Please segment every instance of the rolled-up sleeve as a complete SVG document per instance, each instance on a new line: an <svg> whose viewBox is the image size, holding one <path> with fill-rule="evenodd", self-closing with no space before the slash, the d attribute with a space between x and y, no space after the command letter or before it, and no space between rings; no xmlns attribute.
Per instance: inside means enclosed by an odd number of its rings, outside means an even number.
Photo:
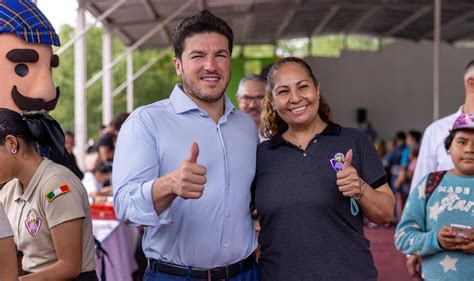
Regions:
<svg viewBox="0 0 474 281"><path fill-rule="evenodd" d="M156 143L156 139L157 129L145 111L138 110L131 115L123 125L119 134L114 155L113 174L114 208L118 219L132 226L156 226L171 222L170 213L170 207L160 214L155 211L152 196L152 187L154 182L159 176L159 152Z"/></svg>

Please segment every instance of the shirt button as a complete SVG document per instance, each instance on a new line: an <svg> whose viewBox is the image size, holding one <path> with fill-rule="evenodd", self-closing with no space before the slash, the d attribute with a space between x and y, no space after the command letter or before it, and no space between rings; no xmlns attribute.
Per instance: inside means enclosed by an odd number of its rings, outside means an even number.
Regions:
<svg viewBox="0 0 474 281"><path fill-rule="evenodd" d="M224 246L224 248L227 248L228 247L228 243L225 243Z"/></svg>
<svg viewBox="0 0 474 281"><path fill-rule="evenodd" d="M232 217L231 216L230 212L227 212L227 216L226 214L227 218L228 218Z"/></svg>
<svg viewBox="0 0 474 281"><path fill-rule="evenodd" d="M317 143L317 139L316 138L313 142L313 143Z"/></svg>
<svg viewBox="0 0 474 281"><path fill-rule="evenodd" d="M308 155L305 153L303 153L303 156L306 157Z"/></svg>

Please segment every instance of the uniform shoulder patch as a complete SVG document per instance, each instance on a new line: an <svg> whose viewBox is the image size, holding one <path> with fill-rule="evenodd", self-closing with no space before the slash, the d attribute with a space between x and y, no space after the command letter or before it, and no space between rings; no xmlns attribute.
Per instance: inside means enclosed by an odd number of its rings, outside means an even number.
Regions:
<svg viewBox="0 0 474 281"><path fill-rule="evenodd" d="M70 187L66 184L64 184L60 186L56 188L55 188L45 195L48 201L51 202L61 195L71 191Z"/></svg>

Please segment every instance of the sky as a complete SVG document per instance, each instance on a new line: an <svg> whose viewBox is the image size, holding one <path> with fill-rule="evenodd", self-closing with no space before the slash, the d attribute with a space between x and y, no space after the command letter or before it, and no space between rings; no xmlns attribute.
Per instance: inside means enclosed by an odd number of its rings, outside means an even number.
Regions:
<svg viewBox="0 0 474 281"><path fill-rule="evenodd" d="M73 26L77 25L76 24L77 0L36 0L38 6L50 21L55 29L58 31L61 25L66 24Z"/></svg>

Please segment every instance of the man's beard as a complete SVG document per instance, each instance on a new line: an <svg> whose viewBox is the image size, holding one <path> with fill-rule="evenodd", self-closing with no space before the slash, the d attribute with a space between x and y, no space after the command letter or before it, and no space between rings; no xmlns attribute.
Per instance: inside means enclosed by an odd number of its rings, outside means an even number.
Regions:
<svg viewBox="0 0 474 281"><path fill-rule="evenodd" d="M207 96L205 95L201 92L192 84L187 82L187 80L183 74L182 81L183 79L183 88L184 92L194 98L207 103L212 103L220 100L225 93L225 87L224 90L217 96Z"/></svg>

